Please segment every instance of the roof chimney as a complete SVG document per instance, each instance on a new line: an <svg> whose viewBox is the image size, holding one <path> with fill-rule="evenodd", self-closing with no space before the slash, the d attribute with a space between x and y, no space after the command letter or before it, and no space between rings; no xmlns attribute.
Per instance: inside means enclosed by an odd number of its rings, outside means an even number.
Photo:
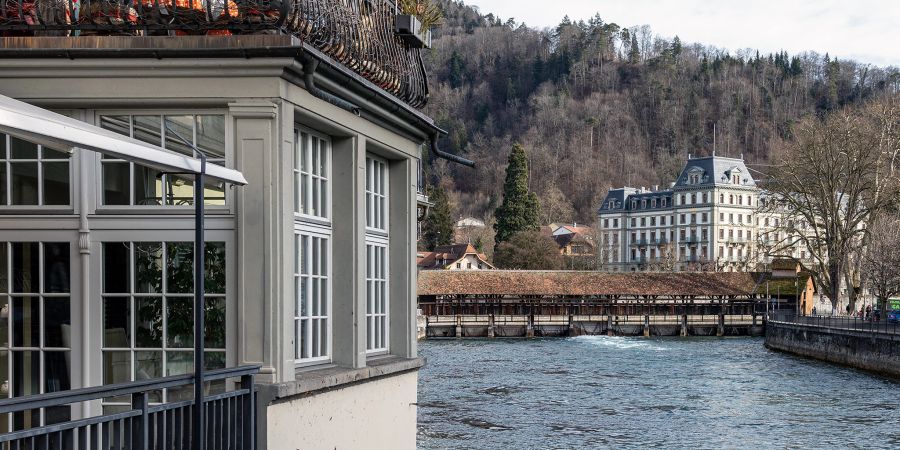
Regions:
<svg viewBox="0 0 900 450"><path fill-rule="evenodd" d="M653 185L653 191L655 192L659 191L659 185Z"/></svg>
<svg viewBox="0 0 900 450"><path fill-rule="evenodd" d="M688 153L688 158L686 159L690 160L691 159L691 155L692 154Z"/></svg>

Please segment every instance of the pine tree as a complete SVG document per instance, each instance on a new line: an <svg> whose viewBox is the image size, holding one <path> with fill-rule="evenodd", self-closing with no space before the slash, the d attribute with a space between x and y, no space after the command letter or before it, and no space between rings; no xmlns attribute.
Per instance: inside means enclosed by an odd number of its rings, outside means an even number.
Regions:
<svg viewBox="0 0 900 450"><path fill-rule="evenodd" d="M452 218L452 214L448 196L444 188L439 186L431 190L430 197L434 204L423 225L423 243L428 251L432 251L438 246L451 244L453 239L454 224Z"/></svg>
<svg viewBox="0 0 900 450"><path fill-rule="evenodd" d="M495 211L496 222L494 228L496 232L495 239L497 244L507 241L518 232L538 229L538 216L540 208L536 194L528 191L528 163L524 148L519 144L514 144L509 158L503 192L503 202Z"/></svg>

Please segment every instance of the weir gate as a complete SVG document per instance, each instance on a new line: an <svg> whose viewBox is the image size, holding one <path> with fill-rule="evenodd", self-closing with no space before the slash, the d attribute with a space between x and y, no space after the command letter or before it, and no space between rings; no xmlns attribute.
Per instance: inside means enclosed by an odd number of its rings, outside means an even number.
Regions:
<svg viewBox="0 0 900 450"><path fill-rule="evenodd" d="M770 274L761 272L731 273L612 273L565 271L491 271L424 271L419 273L419 335L424 338L459 337L528 337L594 335L638 336L727 336L764 334L766 309L790 310L796 307L796 294L780 288L777 295L765 293L773 281Z"/></svg>

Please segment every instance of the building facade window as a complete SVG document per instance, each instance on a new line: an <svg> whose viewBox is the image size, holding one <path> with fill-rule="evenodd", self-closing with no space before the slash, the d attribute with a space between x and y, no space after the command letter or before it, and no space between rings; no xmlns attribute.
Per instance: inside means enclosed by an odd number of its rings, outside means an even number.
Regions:
<svg viewBox="0 0 900 450"><path fill-rule="evenodd" d="M180 137L206 154L210 163L226 166L225 145L225 115L197 115L193 114L155 115L100 115L101 127L168 150L193 157L197 156L193 148L180 139ZM192 205L194 192L194 175L165 174L159 170L103 155L101 160L102 180L101 204L109 206L142 206L163 205L167 206ZM204 187L205 205L226 205L224 182L208 181Z"/></svg>
<svg viewBox="0 0 900 450"><path fill-rule="evenodd" d="M295 130L293 174L295 200L294 205L295 260L294 357L297 364L329 362L331 358L332 324L330 319L332 307L332 287L330 283L332 270L331 254L332 226L330 215L331 141L326 136L301 128Z"/></svg>
<svg viewBox="0 0 900 450"><path fill-rule="evenodd" d="M12 136L0 133L0 206L71 206L71 188L70 153L59 151Z"/></svg>
<svg viewBox="0 0 900 450"><path fill-rule="evenodd" d="M387 216L389 210L388 171L387 162L374 156L367 156L366 161L366 254L367 258L366 277L367 306L366 310L367 330L367 353L379 353L389 351L389 291L388 287L389 271L388 249L389 245L389 230Z"/></svg>
<svg viewBox="0 0 900 450"><path fill-rule="evenodd" d="M299 214L327 219L330 215L329 209L330 189L329 183L331 158L330 142L326 137L304 130L295 130L294 172L295 200L294 212Z"/></svg>
<svg viewBox="0 0 900 450"><path fill-rule="evenodd" d="M101 294L103 324L102 339L102 362L103 384L109 384L189 373L193 372L194 243L190 242L103 242L102 246L101 275ZM226 255L225 242L205 242L205 366L209 369L225 368L226 363ZM155 403L192 398L189 387L151 393L150 401ZM126 398L106 398L103 403L106 412L130 409L130 400Z"/></svg>
<svg viewBox="0 0 900 450"><path fill-rule="evenodd" d="M3 387L0 396L7 398L70 390L71 331L70 280L70 244L65 242L0 242L0 335L0 376ZM0 415L0 432L6 432L66 421L70 419L70 407L62 406Z"/></svg>

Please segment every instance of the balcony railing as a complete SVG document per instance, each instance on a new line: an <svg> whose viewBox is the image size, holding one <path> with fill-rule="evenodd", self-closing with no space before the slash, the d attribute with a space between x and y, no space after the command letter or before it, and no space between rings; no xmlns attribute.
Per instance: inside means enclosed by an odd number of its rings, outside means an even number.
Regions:
<svg viewBox="0 0 900 450"><path fill-rule="evenodd" d="M192 420L193 400L179 401L152 405L149 401L150 395L165 389L191 386L194 381L191 374L144 380L0 400L0 414L13 413L51 407L73 407L83 402L90 402L112 397L131 396L131 406L129 410L0 434L0 449L101 449L108 450L133 449L191 449L199 447L192 442ZM205 382L214 382L219 386L228 379L240 379L235 389L204 395L206 423L205 449L220 449L253 450L256 444L255 437L256 422L253 377L259 370L259 365L206 371L203 378Z"/></svg>
<svg viewBox="0 0 900 450"><path fill-rule="evenodd" d="M410 47L395 31L395 19L400 11L394 0L76 0L0 0L0 36L133 35L230 35L286 32L293 35L414 107L423 107L428 97L427 79L419 49Z"/></svg>

